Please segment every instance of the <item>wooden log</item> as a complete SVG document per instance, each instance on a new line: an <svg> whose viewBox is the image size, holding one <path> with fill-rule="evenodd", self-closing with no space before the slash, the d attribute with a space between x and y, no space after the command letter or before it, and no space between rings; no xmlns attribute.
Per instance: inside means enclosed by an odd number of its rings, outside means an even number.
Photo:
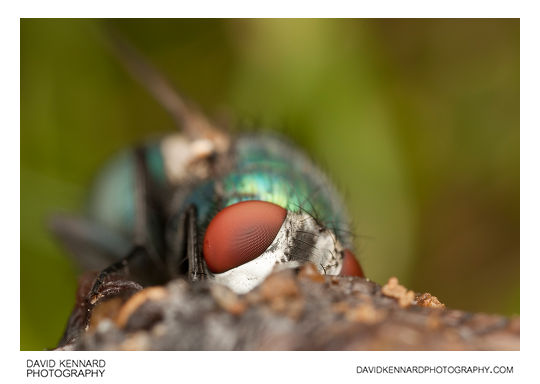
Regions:
<svg viewBox="0 0 540 384"><path fill-rule="evenodd" d="M183 280L175 280L164 286L142 289L131 282L115 280L108 283L108 290L94 307L84 307L80 298L74 311L64 339L58 350L77 350L519 350L520 317L506 317L448 309L432 295L415 293L402 287L394 277L383 287L367 279L351 277L321 276L311 264L299 270L289 270L273 273L259 287L245 295L237 295L226 287L207 281L190 284ZM90 315L88 324L83 324L84 310Z"/></svg>

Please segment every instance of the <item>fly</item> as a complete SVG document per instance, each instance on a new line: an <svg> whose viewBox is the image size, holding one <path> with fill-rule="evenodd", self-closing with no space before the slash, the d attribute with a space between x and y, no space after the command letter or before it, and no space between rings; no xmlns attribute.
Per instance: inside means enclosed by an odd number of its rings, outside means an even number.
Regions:
<svg viewBox="0 0 540 384"><path fill-rule="evenodd" d="M90 194L86 217L58 216L53 219L53 231L86 269L102 269L93 282L85 299L87 312L95 304L106 281L113 274L123 273L142 286L161 284L182 276L190 281L209 279L225 285L238 293L245 293L257 286L276 268L293 268L311 261L322 273L330 275L365 276L354 255L345 207L336 189L324 173L301 151L283 138L266 134L228 135L173 89L160 73L151 66L133 47L112 33L113 50L134 78L142 84L174 119L179 131L125 150L112 159L98 175ZM83 327L88 325L88 312L83 318Z"/></svg>

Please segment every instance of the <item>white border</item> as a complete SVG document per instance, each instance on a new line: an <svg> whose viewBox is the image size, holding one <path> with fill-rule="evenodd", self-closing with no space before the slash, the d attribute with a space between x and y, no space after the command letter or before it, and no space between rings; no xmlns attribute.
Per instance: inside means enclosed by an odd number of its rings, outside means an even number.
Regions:
<svg viewBox="0 0 540 384"><path fill-rule="evenodd" d="M262 3L250 1L192 1L188 2L156 1L97 1L89 2L37 0L3 4L0 36L2 44L2 112L3 143L0 161L3 181L1 202L4 206L0 230L6 246L2 247L3 259L2 342L3 356L0 364L11 369L3 371L2 382L19 382L24 380L26 358L51 358L49 352L19 352L19 284L20 222L20 164L14 160L20 158L19 114L20 109L19 17L276 17L521 17L521 204L522 268L521 272L522 324L521 352L385 352L261 352L219 353L215 352L61 353L54 353L54 358L69 357L77 358L105 356L108 364L107 377L99 382L163 382L192 380L221 381L226 377L244 381L275 381L286 377L329 382L392 381L428 381L482 380L489 377L470 375L458 376L426 375L419 377L397 375L364 377L355 374L354 369L359 363L384 364L457 364L461 362L513 365L517 371L514 375L489 376L490 382L522 379L532 374L537 377L538 317L535 283L538 279L540 253L538 235L539 199L540 195L538 147L540 143L538 108L539 77L538 18L532 2L504 1L454 1L445 3L436 1L380 1L376 2L320 1L298 2L275 0Z"/></svg>
<svg viewBox="0 0 540 384"><path fill-rule="evenodd" d="M365 1L335 0L331 1L313 0L294 1L288 0L268 0L264 1L234 0L223 1L215 0L184 1L172 0L155 0L151 2L139 0L126 1L95 0L90 3L86 3L67 0L51 0L47 1L31 0L22 0L14 7L14 14L20 17L81 17L85 18L102 17L142 17L146 18L181 17L316 17L365 18L434 17L516 17L525 16L529 7L526 1L482 0L455 0L448 2L429 0L395 0Z"/></svg>

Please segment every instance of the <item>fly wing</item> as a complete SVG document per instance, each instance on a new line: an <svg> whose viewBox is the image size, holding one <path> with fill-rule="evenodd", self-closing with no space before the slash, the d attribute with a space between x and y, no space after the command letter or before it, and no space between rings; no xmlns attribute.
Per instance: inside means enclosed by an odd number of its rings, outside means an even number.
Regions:
<svg viewBox="0 0 540 384"><path fill-rule="evenodd" d="M55 215L50 220L49 225L52 231L60 241L63 246L70 252L76 264L84 270L100 270L120 259L128 253L132 244L120 235L114 232L110 231L95 223L87 219L68 215Z"/></svg>

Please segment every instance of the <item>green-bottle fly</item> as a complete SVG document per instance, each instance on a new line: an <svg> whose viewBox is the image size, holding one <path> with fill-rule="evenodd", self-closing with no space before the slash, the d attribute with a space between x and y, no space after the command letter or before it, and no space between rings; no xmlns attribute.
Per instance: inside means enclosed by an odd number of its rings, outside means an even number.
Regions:
<svg viewBox="0 0 540 384"><path fill-rule="evenodd" d="M294 268L306 262L315 264L322 274L363 276L363 272L354 255L346 209L338 192L327 176L300 150L281 137L254 133L232 136L223 131L172 89L165 79L128 44L113 35L114 49L128 70L170 113L179 127L179 131L121 152L108 163L97 177L90 195L87 214L84 218L57 216L53 222L53 230L85 268L101 269L86 297L89 306L94 303L109 274L123 272L142 286L163 283L176 277L186 276L188 280L213 279L239 293L246 293L264 280L274 268ZM67 330L63 343L69 341L73 332ZM71 321L82 316L74 312Z"/></svg>

